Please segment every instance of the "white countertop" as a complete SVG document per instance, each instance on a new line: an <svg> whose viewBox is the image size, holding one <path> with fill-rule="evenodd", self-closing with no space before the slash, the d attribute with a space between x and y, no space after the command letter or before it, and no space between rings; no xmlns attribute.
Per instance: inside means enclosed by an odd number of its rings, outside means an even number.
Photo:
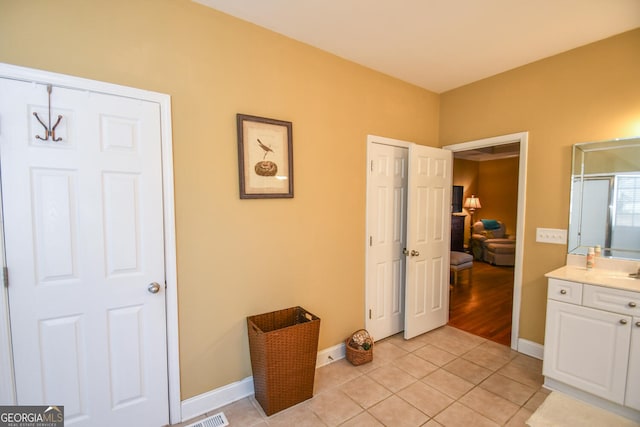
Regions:
<svg viewBox="0 0 640 427"><path fill-rule="evenodd" d="M616 269L596 268L587 270L585 266L572 264L569 264L545 274L545 277L582 283L633 291L640 292L640 279L636 279L629 277L629 272L633 272L638 271L627 268Z"/></svg>

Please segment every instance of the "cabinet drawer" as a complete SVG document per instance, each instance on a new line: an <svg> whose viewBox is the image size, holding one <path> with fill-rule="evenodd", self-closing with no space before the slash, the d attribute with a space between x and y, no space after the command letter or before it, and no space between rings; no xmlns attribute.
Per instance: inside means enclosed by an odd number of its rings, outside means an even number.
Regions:
<svg viewBox="0 0 640 427"><path fill-rule="evenodd" d="M548 298L551 299L576 304L581 304L582 300L583 285L580 283L550 278L548 282Z"/></svg>
<svg viewBox="0 0 640 427"><path fill-rule="evenodd" d="M583 305L612 312L636 316L640 316L640 293L618 289L604 287L591 285L584 285L583 296Z"/></svg>

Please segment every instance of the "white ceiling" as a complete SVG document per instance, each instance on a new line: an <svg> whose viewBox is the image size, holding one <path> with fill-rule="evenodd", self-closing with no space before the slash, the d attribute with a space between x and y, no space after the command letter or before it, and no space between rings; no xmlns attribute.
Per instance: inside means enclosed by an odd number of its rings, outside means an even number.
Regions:
<svg viewBox="0 0 640 427"><path fill-rule="evenodd" d="M389 75L439 93L620 33L640 27L640 0L193 0L200 3Z"/></svg>

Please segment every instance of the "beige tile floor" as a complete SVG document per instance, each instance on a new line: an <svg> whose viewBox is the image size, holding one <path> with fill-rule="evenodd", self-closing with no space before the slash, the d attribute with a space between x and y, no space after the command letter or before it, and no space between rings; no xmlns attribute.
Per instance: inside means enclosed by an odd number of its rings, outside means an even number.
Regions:
<svg viewBox="0 0 640 427"><path fill-rule="evenodd" d="M406 341L399 334L377 342L374 348L374 361L354 368L345 358L316 370L314 397L295 406L268 417L254 398L249 397L213 411L209 415L223 411L232 427L321 426L390 426L394 427L411 426L474 426L523 426L529 417L548 395L548 391L542 388L542 361L516 352L507 347L447 326ZM198 418L179 425L184 426L199 420Z"/></svg>

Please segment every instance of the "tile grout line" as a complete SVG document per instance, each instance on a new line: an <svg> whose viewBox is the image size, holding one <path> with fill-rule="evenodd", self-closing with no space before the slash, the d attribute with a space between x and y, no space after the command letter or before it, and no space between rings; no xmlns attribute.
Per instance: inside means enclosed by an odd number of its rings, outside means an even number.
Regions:
<svg viewBox="0 0 640 427"><path fill-rule="evenodd" d="M376 342L380 349L376 367L368 364L363 368L353 366L345 359L317 369L313 397L279 413L284 415L274 420L266 416L254 396L248 397L255 418L245 421L245 426L274 426L288 423L286 412L300 405L300 411L291 411L290 420L307 410L321 425L328 426L350 424L356 418L365 414L385 426L385 421L376 417L371 410L382 403L394 397L426 419L421 425L441 422L435 419L446 411L449 417L461 416L466 411L476 417L501 425L509 425L535 409L545 398L542 385L537 376L541 374L538 362L505 346L451 327L445 327L418 337L416 342L403 341L395 335ZM375 396L363 399L351 394L355 391L352 384L351 392L344 386L363 377L381 387L383 397L379 400ZM402 392L419 383L447 399L431 408L427 405L420 409L420 397L412 398L413 391ZM325 399L336 398L330 394L334 393L341 401L345 395L351 407L333 419L327 415L336 408L309 404L317 397L326 395ZM525 398L509 397L508 393L498 394L499 389L495 386L504 383L517 385L516 390L529 394ZM482 400L482 396L493 396L488 401L505 402L510 405L495 416L482 414L479 410L491 414L488 402ZM384 381L386 373L381 372L378 376L371 374L383 368L391 368L403 374L400 381L391 377ZM444 357L435 361L416 353L429 346ZM460 393L446 385L455 377L459 381ZM430 383L423 380L440 371L442 376ZM457 403L465 410L458 415L452 406ZM473 372L470 376L461 375L470 367ZM497 381L492 387L488 381L492 378ZM430 366L422 366L419 362L425 361ZM215 411L223 410L233 403ZM320 373L320 384L316 381ZM414 358L404 359L411 354ZM366 399L375 403L366 403ZM475 397L469 394L478 393Z"/></svg>
<svg viewBox="0 0 640 427"><path fill-rule="evenodd" d="M501 375L498 371L511 362L515 357L512 358L503 364L497 369L493 370L478 364L471 360L464 358L465 355L478 348L487 341L483 341L465 352L458 355L451 353L445 348L436 344L432 344L436 347L456 357L444 365L438 367L438 369L442 369L454 375L463 380L467 381L467 379L459 376L454 372L450 372L443 367L459 359L462 359L479 367L491 371L489 375L480 382L475 385L455 400L451 396L452 402L443 407L443 408L433 415L430 415L426 413L421 409L399 395L400 392L408 388L416 382L420 382L430 374L428 374L421 378L412 377L416 380L395 392L389 390L392 394L379 402L375 403L377 404L395 395L429 418L427 421L434 420L441 413L455 403L459 403L480 416L494 421L480 413L473 408L460 401L463 397L467 395L477 388L489 378L494 375ZM490 390L482 389L495 396L505 400L518 406L519 411L524 405L520 405L494 393ZM411 374L396 364L395 359L388 362L411 375ZM417 350L425 346L421 346L411 351L407 351L408 354L412 354ZM361 414L359 413L344 421L347 422ZM507 421L511 420L516 415L518 411L511 415ZM376 383L386 388L384 385L372 378ZM365 412L368 408L363 407L356 402ZM535 395L535 391L527 401ZM392 342L388 342L394 346L396 345ZM428 360L420 358L428 362ZM430 388L434 388L427 384ZM395 346L401 349L401 347Z"/></svg>
<svg viewBox="0 0 640 427"><path fill-rule="evenodd" d="M515 417L522 408L529 410L524 406L540 391L536 390L521 405L497 394L490 390L480 387L486 380L495 375L499 375L507 379L522 385L534 389L529 385L521 382L515 379L503 375L499 371L512 362L517 358L519 353L516 354L498 368L494 370L481 365L464 357L472 351L477 349L490 340L484 339L485 340L472 347L465 352L458 355L449 352L444 346L433 343L434 346L457 357L444 365L438 367L438 369L442 369L468 382L466 378L461 377L454 372L447 371L444 367L458 359L461 359L492 372L489 375L470 389L447 405L434 415L430 416L423 411L400 396L403 400L427 416L429 420L433 420L437 422L435 418L456 402L464 406L475 413L483 417L494 421L459 400L476 389L479 388L493 395L517 406L518 408L506 421L505 425ZM407 353L412 354L420 348L425 347L423 345ZM428 376L429 374L424 377L415 380L420 381ZM403 390L411 385L407 385ZM395 345L391 341L390 344ZM399 390L394 395L398 394Z"/></svg>

